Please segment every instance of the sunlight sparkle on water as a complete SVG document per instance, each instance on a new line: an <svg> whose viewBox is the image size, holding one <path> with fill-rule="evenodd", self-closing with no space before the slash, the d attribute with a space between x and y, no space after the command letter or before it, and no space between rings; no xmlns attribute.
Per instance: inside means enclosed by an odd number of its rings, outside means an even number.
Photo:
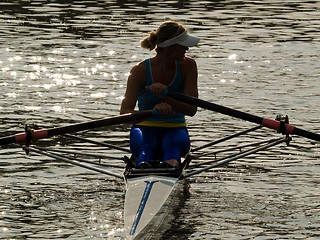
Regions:
<svg viewBox="0 0 320 240"><path fill-rule="evenodd" d="M17 75L18 74L14 71L9 74L13 77L16 77Z"/></svg>
<svg viewBox="0 0 320 240"><path fill-rule="evenodd" d="M236 54L232 54L227 58L230 60L235 60L237 56Z"/></svg>
<svg viewBox="0 0 320 240"><path fill-rule="evenodd" d="M64 74L63 73L62 78L65 79L69 80L78 78L79 76L76 75Z"/></svg>
<svg viewBox="0 0 320 240"><path fill-rule="evenodd" d="M30 111L36 111L41 109L41 107L37 106L25 106L25 110Z"/></svg>
<svg viewBox="0 0 320 240"><path fill-rule="evenodd" d="M10 98L15 98L20 94L12 93L7 93L6 95Z"/></svg>
<svg viewBox="0 0 320 240"><path fill-rule="evenodd" d="M41 66L39 65L32 65L32 68L37 71L40 71Z"/></svg>
<svg viewBox="0 0 320 240"><path fill-rule="evenodd" d="M101 64L96 64L96 68L100 70L104 68L105 67Z"/></svg>
<svg viewBox="0 0 320 240"><path fill-rule="evenodd" d="M54 84L44 84L43 87L44 88L48 90L52 87L56 85Z"/></svg>
<svg viewBox="0 0 320 240"><path fill-rule="evenodd" d="M10 62L14 61L18 61L22 60L22 57L20 56L15 56L13 57L12 57L8 59Z"/></svg>
<svg viewBox="0 0 320 240"><path fill-rule="evenodd" d="M60 106L53 106L53 110L56 112L62 112L62 107Z"/></svg>
<svg viewBox="0 0 320 240"><path fill-rule="evenodd" d="M34 73L30 72L32 73L29 73L30 80L31 78L33 80L38 78L38 76Z"/></svg>
<svg viewBox="0 0 320 240"><path fill-rule="evenodd" d="M33 56L30 58L34 61L41 61L42 59L42 57L40 56ZM49 58L48 59L49 61Z"/></svg>
<svg viewBox="0 0 320 240"><path fill-rule="evenodd" d="M58 54L62 53L64 49L62 48L58 48L60 49L56 49L51 52L54 54Z"/></svg>
<svg viewBox="0 0 320 240"><path fill-rule="evenodd" d="M66 81L66 85L69 86L75 86L79 84L81 82L78 80L68 80L70 81Z"/></svg>
<svg viewBox="0 0 320 240"><path fill-rule="evenodd" d="M73 59L64 58L63 60L67 62L73 62Z"/></svg>
<svg viewBox="0 0 320 240"><path fill-rule="evenodd" d="M117 73L113 72L115 73L112 73L113 80L118 80L116 77Z"/></svg>
<svg viewBox="0 0 320 240"><path fill-rule="evenodd" d="M79 76L78 75L64 74L57 74L57 73L52 75L49 77L55 81L57 85L61 85L66 84L64 85L71 86L69 85L75 86L80 83L80 80L74 80L79 78Z"/></svg>
<svg viewBox="0 0 320 240"><path fill-rule="evenodd" d="M95 93L91 94L91 97L94 98L102 98L106 96L106 93L100 93L102 92L98 93Z"/></svg>
<svg viewBox="0 0 320 240"><path fill-rule="evenodd" d="M97 72L97 68L93 67L91 69L92 74L96 74Z"/></svg>
<svg viewBox="0 0 320 240"><path fill-rule="evenodd" d="M81 73L82 71L84 75L90 75L88 68L80 68L78 69Z"/></svg>
<svg viewBox="0 0 320 240"><path fill-rule="evenodd" d="M73 96L80 95L80 92L67 92L66 94L69 96Z"/></svg>
<svg viewBox="0 0 320 240"><path fill-rule="evenodd" d="M116 232L115 228L114 230L113 228L108 234L108 236L114 235Z"/></svg>
<svg viewBox="0 0 320 240"><path fill-rule="evenodd" d="M8 67L4 67L0 69L3 71L1 72L6 72L10 70L10 68Z"/></svg>

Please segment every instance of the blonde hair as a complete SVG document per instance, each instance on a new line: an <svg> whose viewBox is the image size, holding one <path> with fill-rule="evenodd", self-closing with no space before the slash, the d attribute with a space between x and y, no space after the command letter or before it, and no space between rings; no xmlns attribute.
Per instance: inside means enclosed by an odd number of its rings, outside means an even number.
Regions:
<svg viewBox="0 0 320 240"><path fill-rule="evenodd" d="M156 45L167 40L179 35L180 34L186 30L186 28L181 24L177 22L173 21L167 21L163 23L162 23L156 31L153 31L149 32L147 36L142 39L140 43L141 47L150 50L150 51L156 48ZM156 51L158 50L160 49L156 49Z"/></svg>

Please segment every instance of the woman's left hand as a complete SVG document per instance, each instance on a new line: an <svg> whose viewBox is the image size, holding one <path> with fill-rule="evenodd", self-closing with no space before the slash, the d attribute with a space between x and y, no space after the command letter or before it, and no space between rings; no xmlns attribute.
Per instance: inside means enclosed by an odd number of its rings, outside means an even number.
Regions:
<svg viewBox="0 0 320 240"><path fill-rule="evenodd" d="M159 96L161 95L164 90L167 90L167 86L161 83L152 83L154 84L150 85L150 91L151 93L156 95Z"/></svg>
<svg viewBox="0 0 320 240"><path fill-rule="evenodd" d="M174 114L175 112L173 110L171 105L167 103L163 102L161 103L160 103L156 105L155 106L153 110L158 110L160 115L165 115Z"/></svg>

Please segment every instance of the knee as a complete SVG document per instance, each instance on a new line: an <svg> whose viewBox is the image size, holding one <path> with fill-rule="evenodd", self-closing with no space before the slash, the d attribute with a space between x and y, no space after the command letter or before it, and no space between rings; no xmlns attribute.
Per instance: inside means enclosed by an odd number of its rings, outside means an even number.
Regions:
<svg viewBox="0 0 320 240"><path fill-rule="evenodd" d="M180 150L182 152L188 152L190 147L190 139L188 133L185 129L176 129L178 130L174 131L167 135L163 142L163 148L172 148L173 146L177 146Z"/></svg>

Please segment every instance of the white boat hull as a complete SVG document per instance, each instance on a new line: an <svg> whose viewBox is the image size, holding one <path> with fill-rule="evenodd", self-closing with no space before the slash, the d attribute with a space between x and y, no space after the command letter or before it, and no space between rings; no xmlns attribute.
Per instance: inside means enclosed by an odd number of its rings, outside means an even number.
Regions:
<svg viewBox="0 0 320 240"><path fill-rule="evenodd" d="M127 179L124 212L124 223L127 239L149 239L145 236L147 235L151 237L153 231L156 231L158 226L160 226L166 215L166 209L170 204L178 178L150 175L151 176L146 176Z"/></svg>

